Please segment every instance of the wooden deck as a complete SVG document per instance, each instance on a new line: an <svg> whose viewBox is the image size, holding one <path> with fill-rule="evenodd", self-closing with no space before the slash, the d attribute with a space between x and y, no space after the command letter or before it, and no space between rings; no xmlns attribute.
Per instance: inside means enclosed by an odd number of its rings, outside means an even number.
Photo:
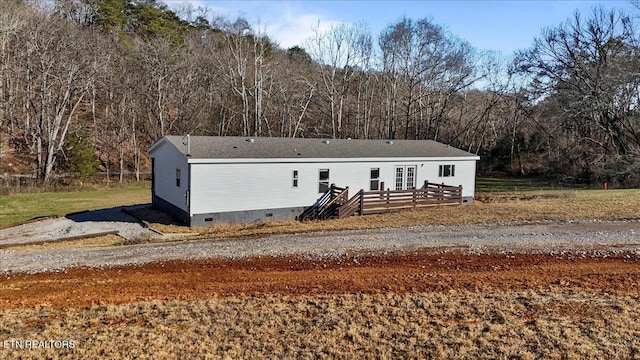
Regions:
<svg viewBox="0 0 640 360"><path fill-rule="evenodd" d="M330 188L313 206L309 208L300 216L298 220L314 219L343 218L355 215L365 215L436 206L462 204L462 186L450 186L442 184L430 183L426 180L422 188L407 190L391 190L367 191L361 190L349 199L349 188L340 188L332 184ZM381 188L385 188L382 182Z"/></svg>

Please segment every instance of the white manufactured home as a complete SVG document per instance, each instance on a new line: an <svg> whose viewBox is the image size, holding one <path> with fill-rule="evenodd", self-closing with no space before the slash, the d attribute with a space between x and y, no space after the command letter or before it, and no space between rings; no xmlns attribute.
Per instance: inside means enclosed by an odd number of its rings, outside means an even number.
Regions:
<svg viewBox="0 0 640 360"><path fill-rule="evenodd" d="M248 223L297 218L307 208L314 204L333 184L357 191L396 191L419 188L427 182L461 187L461 203L469 203L474 196L476 163L478 156L444 144L429 140L374 140L278 138L214 137L188 136L166 136L157 141L149 150L152 160L152 206L166 211L190 226L201 226L217 224Z"/></svg>

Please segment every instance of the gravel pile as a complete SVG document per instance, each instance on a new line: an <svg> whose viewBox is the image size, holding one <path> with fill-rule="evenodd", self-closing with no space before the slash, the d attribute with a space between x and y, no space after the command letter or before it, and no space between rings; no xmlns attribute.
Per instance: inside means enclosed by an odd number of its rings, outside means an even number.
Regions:
<svg viewBox="0 0 640 360"><path fill-rule="evenodd" d="M32 273L63 270L72 267L106 267L122 265L141 265L145 263L178 259L228 258L232 259L261 256L282 256L293 255L319 259L364 253L385 254L417 251L435 253L460 252L466 254L511 253L575 254L579 256L607 256L614 253L640 253L640 221L580 221L561 223L465 225L453 226L434 226L379 229L268 236L255 238L229 239L218 239L93 248L52 249L27 251L0 250L0 272L6 274L20 272Z"/></svg>

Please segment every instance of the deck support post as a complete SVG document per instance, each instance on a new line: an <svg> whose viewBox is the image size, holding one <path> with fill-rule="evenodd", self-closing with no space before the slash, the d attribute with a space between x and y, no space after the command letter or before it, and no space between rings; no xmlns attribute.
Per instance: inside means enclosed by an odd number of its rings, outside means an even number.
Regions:
<svg viewBox="0 0 640 360"><path fill-rule="evenodd" d="M389 206L390 208L390 190L391 189L387 188L386 195L386 207L387 211L385 212L389 212L390 211Z"/></svg>
<svg viewBox="0 0 640 360"><path fill-rule="evenodd" d="M413 209L417 208L416 207L416 201L417 193L417 189L413 189L412 197L412 201Z"/></svg>

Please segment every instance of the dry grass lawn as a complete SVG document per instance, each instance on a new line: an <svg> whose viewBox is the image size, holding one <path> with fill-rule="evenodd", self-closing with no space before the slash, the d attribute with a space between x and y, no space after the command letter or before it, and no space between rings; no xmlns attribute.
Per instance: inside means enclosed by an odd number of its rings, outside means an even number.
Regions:
<svg viewBox="0 0 640 360"><path fill-rule="evenodd" d="M70 248L85 247L94 247L120 245L127 241L118 235L109 234L103 236L83 238L81 239L49 242L45 242L33 244L18 245L2 247L2 250L29 251L36 250Z"/></svg>
<svg viewBox="0 0 640 360"><path fill-rule="evenodd" d="M577 289L565 289L557 292L519 291L382 294L367 294L258 298L252 297L214 298L198 301L155 301L118 305L95 306L87 309L54 310L44 307L35 309L2 311L0 319L0 340L46 339L73 340L76 349L25 350L0 348L0 359L44 359L60 357L121 359L126 358L173 359L206 358L219 359L267 359L276 358L299 359L371 358L390 359L406 358L457 359L631 359L640 357L640 311L638 294L614 294L585 292Z"/></svg>
<svg viewBox="0 0 640 360"><path fill-rule="evenodd" d="M275 222L263 224L237 225L224 225L192 229L167 222L164 213L155 214L148 210L139 215L153 228L165 233L191 234L190 238L242 236L336 230L364 229L388 227L399 227L429 225L443 225L543 221L559 221L585 219L619 220L624 219L640 219L640 213L636 210L640 201L640 190L599 190L555 191L551 190L516 193L478 193L474 202L467 206L443 206L386 214L361 216L325 221L316 221L301 223L295 221Z"/></svg>
<svg viewBox="0 0 640 360"><path fill-rule="evenodd" d="M538 287L529 275L521 278L522 288L505 287L481 291L461 289L425 292L416 289L401 293L385 290L357 293L293 296L274 295L250 296L240 292L219 298L205 282L206 298L201 300L180 300L166 295L167 281L155 287L163 294L160 300L81 307L53 307L45 302L35 307L0 311L0 359L102 358L179 359L203 358L220 359L310 359L361 358L400 359L409 358L434 359L639 359L640 352L640 293L632 286L623 291L611 289L611 282L595 280L601 287L596 290L560 282L552 287ZM152 211L145 215L152 226L166 233L187 233L192 237L215 237L404 226L590 219L639 219L640 190L591 191L552 191L517 193L482 194L469 206L442 207L321 222L298 223L294 221L257 225L231 226L191 229L173 224L165 219L154 223ZM24 340L52 341L73 341L75 349L16 349L11 342ZM37 248L56 246L96 246L116 244L120 239L115 236L33 246ZM312 270L319 281L328 277L325 273L341 269ZM583 279L591 280L599 273L595 262ZM237 281L250 281L250 270L242 270ZM628 286L630 274L623 271L618 279ZM142 278L152 276L142 267L135 270ZM132 292L125 287L116 296L123 297ZM535 274L546 271L535 261ZM461 269L455 268L450 276L461 277ZM99 291L102 295L108 284L99 283ZM374 281L382 281L377 270ZM6 288L8 292L21 291L16 288ZM69 283L77 289L79 283ZM637 261L626 265L637 266Z"/></svg>
<svg viewBox="0 0 640 360"><path fill-rule="evenodd" d="M171 241L186 239L219 238L280 234L291 234L318 231L352 230L391 227L495 223L578 220L600 219L605 220L617 220L640 219L640 213L636 210L640 202L640 190L546 190L512 193L478 193L473 203L467 206L444 206L375 215L361 216L323 221L314 221L301 223L297 221L283 221L260 224L228 225L194 228L178 225L166 213L146 207L130 211L150 227L167 235L163 238L146 238L127 240L111 235L97 238L30 245L20 245L7 248L13 250L33 250L38 249L92 246L129 245L137 243Z"/></svg>

